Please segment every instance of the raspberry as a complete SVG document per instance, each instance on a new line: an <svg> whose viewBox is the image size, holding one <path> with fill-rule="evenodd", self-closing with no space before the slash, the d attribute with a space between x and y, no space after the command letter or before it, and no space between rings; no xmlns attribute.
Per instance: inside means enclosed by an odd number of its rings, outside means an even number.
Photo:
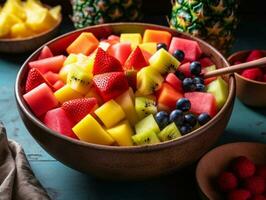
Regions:
<svg viewBox="0 0 266 200"><path fill-rule="evenodd" d="M245 178L244 184L244 188L245 188L251 192L253 194L262 194L265 190L265 182L264 178L257 176L252 176L254 177L250 177L246 179Z"/></svg>
<svg viewBox="0 0 266 200"><path fill-rule="evenodd" d="M254 175L256 168L253 162L246 157L244 156L240 156L238 157L232 161L231 167L236 176L240 178L246 178Z"/></svg>
<svg viewBox="0 0 266 200"><path fill-rule="evenodd" d="M228 194L228 198L226 199L231 200L246 200L250 198L251 197L251 193L247 190L241 189L237 189L232 191Z"/></svg>
<svg viewBox="0 0 266 200"><path fill-rule="evenodd" d="M237 187L238 181L234 174L230 172L222 172L219 176L217 181L219 189L224 192L229 191Z"/></svg>

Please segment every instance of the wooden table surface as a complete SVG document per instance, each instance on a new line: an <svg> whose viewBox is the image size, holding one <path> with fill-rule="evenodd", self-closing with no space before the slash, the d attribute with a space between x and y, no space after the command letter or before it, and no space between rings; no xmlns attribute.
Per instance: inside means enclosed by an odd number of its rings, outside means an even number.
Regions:
<svg viewBox="0 0 266 200"><path fill-rule="evenodd" d="M180 199L190 199L188 200L198 199L196 185L194 177L194 171L195 165L190 166L183 170L172 175L151 180L135 182L113 182L95 179L91 176L76 171L65 166L48 155L34 140L27 131L20 118L16 107L14 95L14 84L17 72L22 64L29 54L19 55L6 55L0 54L0 120L3 121L7 129L8 137L20 143L23 147L35 174L48 192L52 199L63 200L83 200L87 199L94 200L119 200L152 199L150 200L165 199L173 200ZM230 142L239 141L253 141L266 143L266 109L255 109L245 106L236 99L232 117L223 135L217 145ZM237 40L233 50L252 49L257 48L266 49L266 22L262 20L254 20L250 17L246 17L241 23L237 33ZM72 29L70 22L65 22L61 32L65 32ZM154 23L157 20L153 18Z"/></svg>

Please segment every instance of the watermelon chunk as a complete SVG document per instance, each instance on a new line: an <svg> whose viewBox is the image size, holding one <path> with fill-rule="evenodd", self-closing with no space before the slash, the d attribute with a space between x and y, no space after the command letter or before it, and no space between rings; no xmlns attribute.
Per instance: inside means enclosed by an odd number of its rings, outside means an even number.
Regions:
<svg viewBox="0 0 266 200"><path fill-rule="evenodd" d="M44 118L43 123L48 127L54 131L55 131L63 135L76 139L78 139L76 135L73 133L72 128L74 125L71 121L67 116L65 112L62 108L56 108L47 112Z"/></svg>
<svg viewBox="0 0 266 200"><path fill-rule="evenodd" d="M143 55L147 63L149 63L149 59L151 58L152 54L151 55L148 51L141 49Z"/></svg>
<svg viewBox="0 0 266 200"><path fill-rule="evenodd" d="M59 80L55 82L53 86L54 90L55 91L56 91L63 87L65 84L62 80Z"/></svg>
<svg viewBox="0 0 266 200"><path fill-rule="evenodd" d="M189 62L187 62L183 64L178 67L178 71L182 72L186 77L191 77L192 76L190 70L190 64L192 63Z"/></svg>
<svg viewBox="0 0 266 200"><path fill-rule="evenodd" d="M148 66L148 63L142 53L141 49L137 46L131 54L130 54L123 67L125 71L126 70L133 70L131 69L139 70L144 67Z"/></svg>
<svg viewBox="0 0 266 200"><path fill-rule="evenodd" d="M125 62L126 61L130 54L132 49L131 48L131 44L129 43L118 43L113 45L108 48L108 53L120 61L120 62L123 66Z"/></svg>
<svg viewBox="0 0 266 200"><path fill-rule="evenodd" d="M201 67L203 68L208 67L214 65L214 64L210 58L206 57L202 58L198 61L201 63Z"/></svg>
<svg viewBox="0 0 266 200"><path fill-rule="evenodd" d="M198 92L189 92L184 94L184 97L189 99L191 103L191 107L190 112L191 112L198 115L202 113L205 113L209 114L212 118L217 112L217 106L216 101L214 95L210 93Z"/></svg>
<svg viewBox="0 0 266 200"><path fill-rule="evenodd" d="M173 54L175 50L177 50L178 49L183 51L185 55L185 60L190 61L194 61L198 59L202 53L201 48L200 50L199 44L195 41L190 40L176 37L173 37L170 45L169 52Z"/></svg>
<svg viewBox="0 0 266 200"><path fill-rule="evenodd" d="M31 68L36 68L43 74L44 74L49 71L51 71L56 73L60 72L59 71L62 67L66 58L64 55L58 55L60 56L56 56L48 58L47 58L40 60L29 62L30 69Z"/></svg>
<svg viewBox="0 0 266 200"><path fill-rule="evenodd" d="M25 100L33 112L37 117L39 117L44 114L51 109L55 108L58 104L58 103L52 91L47 84L43 83L42 84L36 87L27 93L23 95L24 100Z"/></svg>
<svg viewBox="0 0 266 200"><path fill-rule="evenodd" d="M44 59L47 58L53 57L53 54L48 46L44 46L38 58L38 60Z"/></svg>
<svg viewBox="0 0 266 200"><path fill-rule="evenodd" d="M174 89L181 93L183 92L182 81L178 78L177 77L174 73L169 73L166 78L165 81L171 85Z"/></svg>
<svg viewBox="0 0 266 200"><path fill-rule="evenodd" d="M47 79L49 83L53 85L59 80L60 80L59 74L57 73L55 73L50 71L48 72L43 75L45 79L46 78Z"/></svg>

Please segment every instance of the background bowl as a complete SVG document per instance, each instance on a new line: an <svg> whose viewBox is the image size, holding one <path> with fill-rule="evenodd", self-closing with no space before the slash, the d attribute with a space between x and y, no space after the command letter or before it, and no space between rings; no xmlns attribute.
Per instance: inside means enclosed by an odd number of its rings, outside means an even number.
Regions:
<svg viewBox="0 0 266 200"><path fill-rule="evenodd" d="M259 107L266 107L266 83L252 80L246 78L237 73L235 73L236 83L236 93L238 98L245 104L250 106ZM240 51L235 53L228 58L229 64L233 64L237 61L245 59L249 55L251 51ZM262 51L265 57L266 55L266 51Z"/></svg>
<svg viewBox="0 0 266 200"><path fill-rule="evenodd" d="M45 43L46 42L52 39L56 36L59 31L59 27L62 21L62 17L60 14L60 17L56 24L50 29L46 31L39 34L34 35L29 37L23 38L13 38L15 39L9 38L0 38L0 52L3 53L23 53L35 50Z"/></svg>
<svg viewBox="0 0 266 200"><path fill-rule="evenodd" d="M256 164L266 164L266 144L255 143L243 142L238 142L236 143L227 144L216 148L209 152L202 158L198 164L196 171L196 177L197 181L200 191L202 199L211 200L222 200L224 199L220 193L215 186L215 180L221 172L225 170L233 159L239 156L246 156Z"/></svg>
<svg viewBox="0 0 266 200"><path fill-rule="evenodd" d="M50 154L55 158L65 164L73 168L86 173L92 174L98 177L118 180L143 179L170 173L191 163L197 160L212 147L224 130L230 117L232 111L235 94L235 81L233 76L227 77L229 85L229 96L224 106L213 119L203 126L179 139L158 144L145 146L124 147L106 146L88 143L68 138L49 129L40 121L35 117L26 104L22 97L24 90L26 77L29 69L28 64L31 61L37 59L42 47L41 47L29 57L23 65L18 73L15 86L15 94L19 111L22 118L28 130L38 143ZM200 40L190 36L165 27L150 24L132 23L114 23L88 27L83 29L74 31L59 37L45 44L56 54L64 53L67 46L84 31L92 32L97 38L104 38L111 34L119 34L123 32L138 32L142 34L147 29L153 29L169 31L172 35L198 41L204 53L212 58L218 67L229 67L227 61L221 54L209 45Z"/></svg>

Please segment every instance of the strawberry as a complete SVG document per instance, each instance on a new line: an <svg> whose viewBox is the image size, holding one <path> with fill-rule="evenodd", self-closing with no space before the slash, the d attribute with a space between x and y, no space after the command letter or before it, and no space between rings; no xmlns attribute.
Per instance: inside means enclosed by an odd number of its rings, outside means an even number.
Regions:
<svg viewBox="0 0 266 200"><path fill-rule="evenodd" d="M238 183L238 180L234 174L230 172L222 172L219 176L217 182L220 190L224 192L229 191L236 188Z"/></svg>
<svg viewBox="0 0 266 200"><path fill-rule="evenodd" d="M258 50L255 50L251 51L251 52L248 57L247 56L246 62L252 61L262 58L263 56L262 52Z"/></svg>
<svg viewBox="0 0 266 200"><path fill-rule="evenodd" d="M262 69L256 68L251 68L253 69L248 69L244 70L241 74L242 76L248 79L259 81L262 81L263 79L263 74L261 70Z"/></svg>
<svg viewBox="0 0 266 200"><path fill-rule="evenodd" d="M134 51L133 50L127 59L123 67L126 70L132 70L130 69L140 70L142 68L146 66L148 66L148 64L145 59L145 58L142 53L141 49L137 46Z"/></svg>
<svg viewBox="0 0 266 200"><path fill-rule="evenodd" d="M82 119L88 114L92 112L97 106L97 102L96 98L80 98L78 99L74 99L63 103L62 106L63 109L66 113L69 118L75 123L77 123Z"/></svg>
<svg viewBox="0 0 266 200"><path fill-rule="evenodd" d="M265 181L263 177L255 176L251 176L253 177L248 177L250 178L245 179L244 184L244 188L248 190L253 194L262 194L265 190Z"/></svg>
<svg viewBox="0 0 266 200"><path fill-rule="evenodd" d="M137 71L135 70L128 70L126 72L125 70L125 74L129 85L135 92L137 88Z"/></svg>
<svg viewBox="0 0 266 200"><path fill-rule="evenodd" d="M240 156L238 157L232 161L231 166L232 169L236 176L240 178L245 178L253 176L255 172L256 168L253 162L246 157L244 156Z"/></svg>
<svg viewBox="0 0 266 200"><path fill-rule="evenodd" d="M51 84L49 83L47 79L45 79L45 78L38 69L34 68L31 68L29 72L27 77L25 89L26 93L30 91L39 85L43 83L45 83L51 88L53 88Z"/></svg>
<svg viewBox="0 0 266 200"><path fill-rule="evenodd" d="M231 191L228 195L227 199L230 200L247 200L251 197L251 193L247 190L241 189L238 189Z"/></svg>
<svg viewBox="0 0 266 200"><path fill-rule="evenodd" d="M117 97L128 89L128 83L125 74L122 72L110 72L108 73L100 74L93 77L93 83L101 97L102 97L104 101L109 101L107 100L113 99Z"/></svg>
<svg viewBox="0 0 266 200"><path fill-rule="evenodd" d="M109 72L122 72L123 70L120 62L114 57L105 52L102 48L98 48L96 52L94 64L93 69L93 75L101 74Z"/></svg>

